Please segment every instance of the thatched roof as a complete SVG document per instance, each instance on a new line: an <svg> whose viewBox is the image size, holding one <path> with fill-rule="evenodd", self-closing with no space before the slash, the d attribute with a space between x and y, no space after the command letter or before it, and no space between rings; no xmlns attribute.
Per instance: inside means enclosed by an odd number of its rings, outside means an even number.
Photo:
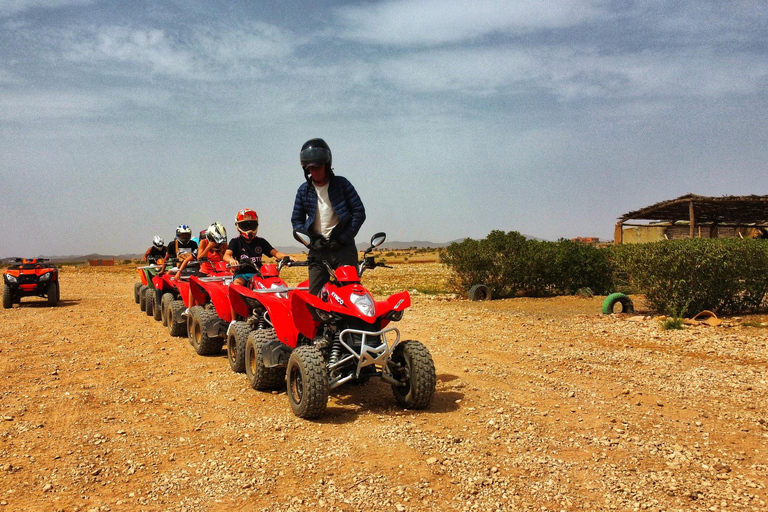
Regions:
<svg viewBox="0 0 768 512"><path fill-rule="evenodd" d="M747 226L748 225L768 225L768 196L751 195L747 196L733 196L711 197L688 194L672 200L665 201L634 211L625 214L618 219L622 222L630 220L674 221L688 221L690 217L690 204L693 203L696 224L726 224Z"/></svg>

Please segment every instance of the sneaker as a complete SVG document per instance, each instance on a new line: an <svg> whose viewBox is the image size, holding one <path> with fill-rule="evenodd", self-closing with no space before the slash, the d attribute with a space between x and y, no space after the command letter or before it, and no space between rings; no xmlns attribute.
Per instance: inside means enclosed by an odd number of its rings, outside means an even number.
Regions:
<svg viewBox="0 0 768 512"><path fill-rule="evenodd" d="M181 315L182 317L187 318L189 315L189 308L187 308Z"/></svg>

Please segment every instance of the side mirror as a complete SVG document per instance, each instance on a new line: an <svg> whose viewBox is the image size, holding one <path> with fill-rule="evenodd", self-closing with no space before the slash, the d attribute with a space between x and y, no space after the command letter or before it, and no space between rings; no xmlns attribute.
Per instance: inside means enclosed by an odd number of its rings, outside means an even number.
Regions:
<svg viewBox="0 0 768 512"><path fill-rule="evenodd" d="M386 235L383 231L378 233L374 234L371 239L371 247L377 247L381 245L386 239Z"/></svg>
<svg viewBox="0 0 768 512"><path fill-rule="evenodd" d="M293 233L294 239L303 245L309 248L312 240L309 234L303 231L298 230L294 230Z"/></svg>

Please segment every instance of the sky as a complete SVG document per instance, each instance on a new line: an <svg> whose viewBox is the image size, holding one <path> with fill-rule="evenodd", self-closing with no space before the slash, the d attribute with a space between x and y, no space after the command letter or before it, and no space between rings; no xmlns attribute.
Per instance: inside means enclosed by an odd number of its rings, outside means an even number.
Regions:
<svg viewBox="0 0 768 512"><path fill-rule="evenodd" d="M156 234L170 241L178 224L189 224L195 233L218 220L236 237L235 214L243 207L258 211L261 235L276 246L293 245L290 220L295 193L303 178L298 156L303 142L321 136L332 147L334 172L351 180L366 206L367 219L356 240L363 243L376 231L386 231L389 240L446 242L467 237L482 239L492 230L514 231L549 240L591 235L610 241L618 217L627 212L689 193L717 196L768 193L768 4L763 0L572 0L488 0L292 1L276 2L184 0L177 1L1 0L0 5L0 207L0 256L142 253Z"/></svg>

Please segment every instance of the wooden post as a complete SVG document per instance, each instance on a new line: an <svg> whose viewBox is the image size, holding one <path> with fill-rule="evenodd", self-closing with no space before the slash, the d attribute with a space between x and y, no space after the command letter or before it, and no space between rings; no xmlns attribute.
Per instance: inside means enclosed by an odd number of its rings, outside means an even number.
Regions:
<svg viewBox="0 0 768 512"><path fill-rule="evenodd" d="M622 244L623 242L623 221L618 221L615 227L614 242L615 245Z"/></svg>
<svg viewBox="0 0 768 512"><path fill-rule="evenodd" d="M690 228L689 235L690 233L690 238L693 239L695 235L695 222L694 209L694 205L693 201L690 201L689 206Z"/></svg>

